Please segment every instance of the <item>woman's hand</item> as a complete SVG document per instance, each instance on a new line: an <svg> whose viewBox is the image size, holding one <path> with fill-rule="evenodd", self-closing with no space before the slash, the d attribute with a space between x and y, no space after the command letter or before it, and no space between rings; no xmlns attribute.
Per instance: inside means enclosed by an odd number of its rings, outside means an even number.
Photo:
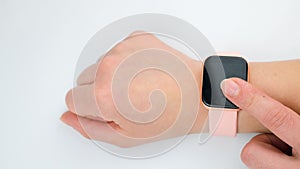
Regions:
<svg viewBox="0 0 300 169"><path fill-rule="evenodd" d="M244 148L241 155L243 162L250 168L259 168L263 169L278 168L282 168L295 169L300 167L300 158L299 154L300 150L300 116L294 111L268 96L264 92L260 91L248 83L240 79L232 78L223 81L221 87L225 96L235 104L258 120L262 124L274 134L261 134L253 138Z"/></svg>
<svg viewBox="0 0 300 169"><path fill-rule="evenodd" d="M124 147L128 147L168 138L182 135L199 130L206 115L205 110L202 106L198 109L199 101L199 89L202 67L202 63L191 59L185 55L167 45L149 33L141 32L135 32L114 47L100 60L86 69L79 77L77 82L78 86L69 91L66 97L66 101L69 111L62 115L61 120L78 131L84 136L91 139L102 141ZM176 71L174 75L180 80L176 79L165 72L158 69L146 69L131 77L129 85L126 79L121 80L138 66L143 65L145 61L145 64L153 63L162 65L168 69ZM163 91L165 103L161 102L161 97L155 98L155 90ZM185 90L181 88L180 78L188 81L181 84L186 85ZM130 108L126 109L128 99L134 108ZM181 113L185 114L183 118L178 118ZM182 105L185 106L186 111L182 112ZM175 123L180 126L183 126L176 129ZM198 111L203 113L197 117ZM183 101L190 104L184 105ZM136 114L135 109L137 110L140 114ZM152 92L153 96L148 97ZM128 86L128 92L124 93L127 89ZM156 108L161 106L163 109ZM190 127L189 129L184 126Z"/></svg>

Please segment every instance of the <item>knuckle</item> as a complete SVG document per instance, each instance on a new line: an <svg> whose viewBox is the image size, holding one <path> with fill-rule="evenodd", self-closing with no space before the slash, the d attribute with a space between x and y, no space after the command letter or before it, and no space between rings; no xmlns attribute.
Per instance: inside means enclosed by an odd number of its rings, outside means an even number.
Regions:
<svg viewBox="0 0 300 169"><path fill-rule="evenodd" d="M120 53L118 54L125 52L123 51L127 51L129 49L128 42L126 40L124 41L119 42L116 46L115 46L111 49L111 53Z"/></svg>
<svg viewBox="0 0 300 169"><path fill-rule="evenodd" d="M101 74L111 72L113 68L114 68L117 63L117 57L119 56L115 55L109 55L105 57L100 61L102 62L99 62L97 70L99 70L96 73L96 75L100 73Z"/></svg>
<svg viewBox="0 0 300 169"><path fill-rule="evenodd" d="M257 108L257 105L259 105L262 99L266 97L260 93L253 87L250 84L246 83L247 84L243 84L243 89L244 87L242 94L240 95L241 97L241 103L244 108L250 109Z"/></svg>
<svg viewBox="0 0 300 169"><path fill-rule="evenodd" d="M114 119L115 115L115 108L113 100L111 94L110 89L104 85L99 86L101 87L97 87L96 91L95 96L96 101L95 101L97 104L98 114L101 114L102 118L106 120L107 121Z"/></svg>
<svg viewBox="0 0 300 169"><path fill-rule="evenodd" d="M244 107L249 108L255 107L256 103L257 105L258 96L254 94L252 95L248 96L250 97L245 97L245 100L243 102Z"/></svg>
<svg viewBox="0 0 300 169"><path fill-rule="evenodd" d="M100 101L98 100L103 101L108 101L109 97L112 97L111 87L111 83L105 83L99 82L99 84L96 84L94 87L94 95L95 95L97 100Z"/></svg>
<svg viewBox="0 0 300 169"><path fill-rule="evenodd" d="M278 106L277 106L265 113L265 115L263 118L263 122L264 124L268 124L270 128L278 132L280 132L282 133L287 131L293 127L294 123L294 121L292 117L291 118L291 114L286 112L285 109L282 108Z"/></svg>

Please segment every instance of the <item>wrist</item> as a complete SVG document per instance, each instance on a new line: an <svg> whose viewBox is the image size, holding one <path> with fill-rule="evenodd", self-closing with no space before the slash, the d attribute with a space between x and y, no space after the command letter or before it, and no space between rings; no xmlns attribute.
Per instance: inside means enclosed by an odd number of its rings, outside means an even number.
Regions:
<svg viewBox="0 0 300 169"><path fill-rule="evenodd" d="M238 113L237 128L237 132L239 133L243 133L258 132L267 133L269 132L264 126L259 123L256 119L246 112L242 110L241 109ZM207 119L208 114L208 110L204 107L200 99L198 115L193 127L191 131L191 133L197 133L201 132L206 119ZM199 95L201 99L202 89L202 79L203 63L200 61L196 61L194 60L190 65L191 70L193 71L194 75L195 78L198 83L199 89ZM248 77L251 84L256 77L255 73L256 65L257 64L249 63L249 74L253 76Z"/></svg>
<svg viewBox="0 0 300 169"><path fill-rule="evenodd" d="M269 133L269 130L267 129L252 116L250 114L243 110L240 110L238 113L238 132L241 133L259 132L260 133ZM258 87L262 86L263 85L262 80L261 78L265 78L267 77L263 77L257 78L262 75L261 74L262 71L260 67L257 63L250 63L248 64L249 68L248 70L249 72L249 83L250 83Z"/></svg>
<svg viewBox="0 0 300 169"><path fill-rule="evenodd" d="M200 133L204 124L206 119L207 119L208 111L202 104L201 100L199 100L199 107L197 117L194 122L194 124L190 132L191 133ZM202 91L202 79L203 63L202 61L192 60L191 61L189 65L193 73L195 80L197 81L199 94L200 99L201 99Z"/></svg>

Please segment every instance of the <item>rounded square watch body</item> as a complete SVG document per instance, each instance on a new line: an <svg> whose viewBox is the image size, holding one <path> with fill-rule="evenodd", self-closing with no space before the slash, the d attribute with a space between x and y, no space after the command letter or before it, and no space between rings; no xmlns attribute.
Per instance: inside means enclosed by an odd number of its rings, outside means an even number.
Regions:
<svg viewBox="0 0 300 169"><path fill-rule="evenodd" d="M225 79L229 78L234 77L240 78L247 81L248 77L248 65L246 60L241 57L231 56L210 56L205 60L204 65L202 87L202 100L205 105L209 107L215 108L238 109L238 107L231 102L224 96L220 87L220 83Z"/></svg>

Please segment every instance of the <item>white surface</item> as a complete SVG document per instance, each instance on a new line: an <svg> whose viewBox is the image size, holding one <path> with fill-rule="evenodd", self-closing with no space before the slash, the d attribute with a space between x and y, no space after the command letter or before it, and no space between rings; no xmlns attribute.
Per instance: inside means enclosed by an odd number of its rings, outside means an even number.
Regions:
<svg viewBox="0 0 300 169"><path fill-rule="evenodd" d="M72 85L73 73L77 59L83 47L91 36L98 30L107 24L122 17L134 14L148 12L156 12L170 14L186 20L200 29L208 37L217 51L238 51L247 56L251 60L280 60L300 57L300 24L299 1L295 0L278 1L270 0L264 1L258 0L238 1L240 0L218 1L213 0L195 2L174 0L166 2L159 0L145 1L137 0L117 1L113 0L105 1L63 1L59 0L45 1L0 0L0 73L1 77L0 94L0 134L0 168L6 169L23 168L61 168L65 169L88 168L217 168L245 168L239 158L240 151L243 146L253 135L239 135L236 139L222 138L214 138L204 145L200 146L196 143L197 136L191 136L178 147L166 154L155 158L144 160L131 160L115 157L97 148L93 144L59 121L59 117L66 108L64 104L64 96L66 92Z"/></svg>

